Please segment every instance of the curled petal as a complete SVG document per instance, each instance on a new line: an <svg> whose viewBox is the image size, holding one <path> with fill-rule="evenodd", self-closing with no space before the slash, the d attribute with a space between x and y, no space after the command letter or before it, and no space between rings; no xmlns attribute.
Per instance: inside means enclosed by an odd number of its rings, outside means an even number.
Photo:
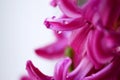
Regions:
<svg viewBox="0 0 120 80"><path fill-rule="evenodd" d="M84 24L85 26L85 21L83 17L79 17L81 18L66 18L52 19L54 18L50 19L46 19L44 23L47 27L48 28L59 31L67 31L76 29L82 27Z"/></svg>
<svg viewBox="0 0 120 80"><path fill-rule="evenodd" d="M88 54L91 60L95 65L95 66L100 68L100 66L102 67L104 65L110 62L112 59L117 53L114 52L116 47L120 46L120 41L119 43L120 39L119 34L114 33L103 30L94 30L96 31L91 31L91 33L89 37L88 44L88 49L87 47L88 51Z"/></svg>
<svg viewBox="0 0 120 80"><path fill-rule="evenodd" d="M95 31L92 32L91 30L91 35L90 36L92 37L89 37L88 44L88 49L87 47L88 55L89 57L97 69L98 68L99 68L103 66L103 64L105 64L109 62L110 62L110 61L112 58L110 54L110 53L105 52L106 51L108 50L106 50L104 51L103 48L104 47L102 43L101 42L103 38L104 34L101 32L97 31L93 32Z"/></svg>
<svg viewBox="0 0 120 80"><path fill-rule="evenodd" d="M69 17L75 18L80 17L81 17L82 10L81 12L81 10L77 5L74 0L59 0L59 1L58 5L63 13Z"/></svg>
<svg viewBox="0 0 120 80"><path fill-rule="evenodd" d="M38 70L38 68L37 68L33 65L31 61L27 61L27 63L26 68L31 79L32 80L52 80L52 77L44 75L43 73Z"/></svg>
<svg viewBox="0 0 120 80"><path fill-rule="evenodd" d="M55 67L55 73L54 74L55 80L68 80L66 79L67 77L68 69L71 63L71 59L67 57L68 58L66 58L63 60L57 63Z"/></svg>
<svg viewBox="0 0 120 80"><path fill-rule="evenodd" d="M36 49L35 51L37 55L48 59L52 59L57 58L63 56L65 47L67 46L67 40L65 39L61 40L58 40L52 44L49 45L42 48Z"/></svg>
<svg viewBox="0 0 120 80"><path fill-rule="evenodd" d="M83 79L93 67L92 63L90 61L86 55L84 58L83 56L83 58L79 64L72 72L68 74L68 78L71 80L83 80Z"/></svg>
<svg viewBox="0 0 120 80"><path fill-rule="evenodd" d="M120 59L118 58L116 59L114 59L113 62L112 62L108 65L96 73L91 75L91 76L86 77L84 80L119 80L120 78L119 73L120 75L120 66L119 62L120 64Z"/></svg>
<svg viewBox="0 0 120 80"><path fill-rule="evenodd" d="M53 31L55 36L57 40L49 45L45 46L46 47L36 49L35 51L37 55L48 59L52 59L57 58L63 56L65 48L67 47L67 42L68 38L71 33L70 32L66 32L62 31L61 32L55 31Z"/></svg>

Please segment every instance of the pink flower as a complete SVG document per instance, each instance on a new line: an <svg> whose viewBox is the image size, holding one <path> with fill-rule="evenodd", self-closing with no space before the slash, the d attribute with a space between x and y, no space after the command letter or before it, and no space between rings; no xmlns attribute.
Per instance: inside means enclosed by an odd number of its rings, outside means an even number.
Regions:
<svg viewBox="0 0 120 80"><path fill-rule="evenodd" d="M119 43L120 37L119 38L120 32L117 32L119 24L120 12L119 5L120 1L118 0L113 1L111 0L105 0L107 1L99 0L88 0L81 8L80 6L75 4L75 1L71 0L53 0L60 8L63 13L66 17L64 19L64 17L57 19L46 19L45 22L47 22L47 26L48 24L50 25L46 27L54 30L63 31L67 31L71 30L72 32L72 37L70 37L70 44L75 51L75 64L79 62L81 58L80 55L83 55L86 47L87 47L86 44L89 45L86 51L91 60L96 67L101 66L107 63L111 60L112 60L113 55L112 52L117 48L119 47ZM103 47L102 43L105 41L99 40L102 39L104 40L105 37L106 41L104 42L109 41L113 41L113 42L104 43L107 45L111 44L111 46L112 47L108 49L109 46L104 46L104 50L102 49ZM88 29L84 29L84 31L83 32L81 27L85 27ZM95 47L93 44L93 46L89 48L90 45L92 44L95 43ZM108 19L113 16L117 16L110 19ZM113 9L116 12L112 12ZM100 63L100 59L103 59ZM108 37L109 35L109 39L107 38L106 37ZM103 15L104 13L105 15L105 16ZM97 56L98 54L99 56L98 57ZM110 17L107 16L112 16ZM80 35L83 34L82 36ZM113 51L111 51L112 49ZM79 54L79 58L78 56ZM78 29L79 28L81 29ZM101 37L98 37L99 36ZM100 47L97 47L98 46Z"/></svg>
<svg viewBox="0 0 120 80"><path fill-rule="evenodd" d="M63 13L62 17L58 18L58 19L54 17L50 18L47 18L44 23L45 24L47 28L52 29L55 33L57 39L56 42L43 48L40 48L34 51L38 54L38 55L46 58L51 59L58 57L65 56L65 59L62 60L56 64L54 74L53 76L48 76L44 74L40 71L33 65L31 61L28 61L27 64L26 68L28 72L30 79L35 80L119 80L120 78L119 74L120 74L120 22L120 0L87 0L87 2L81 6L80 7L77 1L78 0L53 0L50 4L54 7L58 6ZM63 54L65 53L69 54L67 56L69 57L67 57ZM72 71L69 71L70 68L72 68ZM62 32L60 34L56 33L58 32ZM65 50L69 50L66 53Z"/></svg>

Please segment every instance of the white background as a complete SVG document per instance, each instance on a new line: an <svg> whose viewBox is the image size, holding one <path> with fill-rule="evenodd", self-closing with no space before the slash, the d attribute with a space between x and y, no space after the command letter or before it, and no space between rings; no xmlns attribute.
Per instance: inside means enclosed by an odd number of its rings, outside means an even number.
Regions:
<svg viewBox="0 0 120 80"><path fill-rule="evenodd" d="M57 61L52 61L46 60L35 55L34 50L35 49L41 46L45 46L45 44L49 44L49 43L54 41L54 38L51 32L51 30L46 29L44 25L43 26L43 22L46 17L50 17L58 14L58 10L54 9L51 6L50 8L49 1L51 0L0 0L0 80L19 80L19 79L22 75L27 74L26 70L25 69L26 61L28 60L32 60L35 66L36 66L44 73L48 75L52 75L54 70L54 66L56 62Z"/></svg>

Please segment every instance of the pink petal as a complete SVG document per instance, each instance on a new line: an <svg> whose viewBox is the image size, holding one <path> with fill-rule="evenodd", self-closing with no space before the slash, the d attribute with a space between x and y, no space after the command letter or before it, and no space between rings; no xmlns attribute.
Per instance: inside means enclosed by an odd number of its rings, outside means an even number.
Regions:
<svg viewBox="0 0 120 80"><path fill-rule="evenodd" d="M33 65L31 61L27 61L26 69L27 69L29 75L32 80L52 80L52 77L47 76L43 74L43 73L38 70L38 68L37 68Z"/></svg>
<svg viewBox="0 0 120 80"><path fill-rule="evenodd" d="M85 80L120 80L120 74L119 76L120 72L120 66L119 62L120 64L120 59L119 58L115 58L112 63L111 63L96 73L89 76L84 79Z"/></svg>
<svg viewBox="0 0 120 80"><path fill-rule="evenodd" d="M111 33L107 33L107 32L103 30L102 31L98 30L94 30L96 31L91 31L91 34L88 41L88 49L87 47L88 51L88 55L92 62L95 64L96 68L99 68L106 64L110 62L114 56L113 53L113 51L111 51L115 48L113 47L116 47L116 42L114 38L109 34Z"/></svg>
<svg viewBox="0 0 120 80"><path fill-rule="evenodd" d="M72 72L68 74L68 78L71 80L85 80L83 79L93 67L92 63L90 61L86 55L85 57L83 57L79 64Z"/></svg>
<svg viewBox="0 0 120 80"><path fill-rule="evenodd" d="M82 10L81 12L81 10L77 5L74 0L59 0L59 1L58 5L63 13L69 17L71 17L76 18L81 17Z"/></svg>
<svg viewBox="0 0 120 80"><path fill-rule="evenodd" d="M68 80L66 79L67 77L68 69L71 63L71 59L67 57L68 58L66 58L63 60L57 63L55 67L55 73L54 74L55 80Z"/></svg>
<svg viewBox="0 0 120 80"><path fill-rule="evenodd" d="M98 9L97 8L100 2L99 0L89 0L83 5L82 9L83 13L83 15L88 21L92 23L92 20L97 12L98 15Z"/></svg>
<svg viewBox="0 0 120 80"><path fill-rule="evenodd" d="M81 18L64 18L54 19L56 18L52 19L54 18L50 19L46 19L44 23L47 27L48 28L59 31L65 31L72 30L82 27L84 25L85 25L86 22L85 21L83 17L79 17Z"/></svg>
<svg viewBox="0 0 120 80"><path fill-rule="evenodd" d="M35 51L38 56L43 57L48 59L52 59L57 58L63 56L65 48L66 46L67 48L67 43L66 39L62 39L64 40L58 40L55 42L49 45L42 48L36 49Z"/></svg>

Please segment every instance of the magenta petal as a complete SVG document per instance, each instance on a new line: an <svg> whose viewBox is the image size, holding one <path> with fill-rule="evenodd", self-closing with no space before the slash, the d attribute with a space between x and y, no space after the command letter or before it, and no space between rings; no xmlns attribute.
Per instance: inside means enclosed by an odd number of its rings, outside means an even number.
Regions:
<svg viewBox="0 0 120 80"><path fill-rule="evenodd" d="M114 62L112 62L101 70L96 73L91 75L91 76L86 77L84 80L120 80L120 59L118 58L114 60L112 61Z"/></svg>
<svg viewBox="0 0 120 80"><path fill-rule="evenodd" d="M57 58L63 56L64 52L64 50L67 45L66 39L62 39L64 40L58 40L54 43L42 48L36 49L35 51L38 56L43 57L48 59L52 59Z"/></svg>
<svg viewBox="0 0 120 80"><path fill-rule="evenodd" d="M75 2L76 1L70 0L59 0L59 1L58 5L63 13L69 17L78 18L76 17L81 17L81 10L77 5Z"/></svg>
<svg viewBox="0 0 120 80"><path fill-rule="evenodd" d="M120 5L120 0L107 0L103 1L101 0L101 2L98 9L99 9L100 15L103 22L103 25L108 28L113 28L113 26L120 16L120 7L119 3ZM104 14L104 15L103 16L103 14Z"/></svg>
<svg viewBox="0 0 120 80"><path fill-rule="evenodd" d="M66 58L63 60L57 63L55 67L55 73L54 74L55 80L68 80L66 79L67 77L68 69L71 63L72 63L70 58L66 57L68 58Z"/></svg>
<svg viewBox="0 0 120 80"><path fill-rule="evenodd" d="M73 49L74 49L75 53L74 54L74 59L73 57L74 61L73 60L75 68L79 63L81 59L84 55L86 53L86 49L87 37L90 30L91 29L89 25L87 25L82 28L78 30L73 31L72 36L71 34L70 44Z"/></svg>
<svg viewBox="0 0 120 80"><path fill-rule="evenodd" d="M91 31L91 35L89 36L88 45L88 49L87 47L88 51L88 55L92 62L95 64L96 68L98 67L99 69L99 67L104 65L110 62L112 59L116 54L113 54L114 47L115 48L118 44L118 43L117 38L118 40L120 39L115 37L115 34L113 37L110 32L108 33L107 31L101 30L103 31L97 30L94 31Z"/></svg>
<svg viewBox="0 0 120 80"><path fill-rule="evenodd" d="M97 14L99 13L97 11L99 10L97 8L99 3L101 2L98 0L88 0L87 2L83 7L83 14L87 20L91 22L92 24L92 20L97 12Z"/></svg>
<svg viewBox="0 0 120 80"><path fill-rule="evenodd" d="M54 18L50 19L46 19L44 23L47 27L48 28L59 31L66 31L76 29L82 27L84 24L85 26L85 21L83 17L79 17L81 18L66 18L52 19Z"/></svg>
<svg viewBox="0 0 120 80"><path fill-rule="evenodd" d="M72 72L68 74L68 78L71 80L85 80L83 79L93 67L92 63L90 61L86 55L85 57L83 57L79 64Z"/></svg>
<svg viewBox="0 0 120 80"><path fill-rule="evenodd" d="M42 73L37 69L39 68L37 68L33 65L31 61L27 61L26 69L27 69L29 75L32 80L51 80L53 78L48 76L47 76Z"/></svg>

